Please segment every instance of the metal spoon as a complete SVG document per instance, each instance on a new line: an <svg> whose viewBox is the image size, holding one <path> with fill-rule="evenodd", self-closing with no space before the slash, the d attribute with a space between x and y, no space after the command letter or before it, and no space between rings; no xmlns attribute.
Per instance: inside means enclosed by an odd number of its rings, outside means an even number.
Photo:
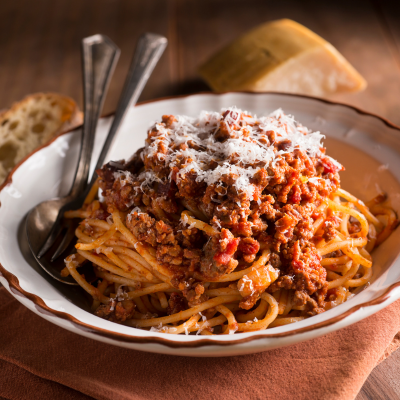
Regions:
<svg viewBox="0 0 400 400"><path fill-rule="evenodd" d="M76 171L73 184L67 196L60 198L56 198L40 203L29 212L26 221L26 231L29 245L34 256L44 270L54 278L69 283L73 282L69 279L64 279L57 270L52 267L46 260L39 261L38 251L51 230L61 209L79 196L87 187L90 162L93 149L95 132L97 124L111 77L115 68L120 52L118 48L110 39L103 35L95 35L82 40L82 65L84 92L84 121L78 165Z"/></svg>
<svg viewBox="0 0 400 400"><path fill-rule="evenodd" d="M94 173L86 191L72 198L67 195L67 200L63 202L57 199L42 203L31 210L26 218L26 231L30 248L36 259L45 271L54 278L64 283L73 285L77 283L70 277L61 277L60 272L64 265L61 257L55 262L51 262L67 249L71 238L69 234L60 239L62 227L61 221L64 210L80 208L88 191L96 178L96 173ZM161 56L167 44L167 39L159 35L148 33L140 37L125 83L123 91L119 101L113 122L96 165L96 169L101 168L103 164L108 151L130 105L134 105L141 93L156 64ZM48 255L54 248L56 252L52 257ZM91 160L87 160L87 171ZM70 233L74 229L67 228ZM69 223L73 223L70 219Z"/></svg>

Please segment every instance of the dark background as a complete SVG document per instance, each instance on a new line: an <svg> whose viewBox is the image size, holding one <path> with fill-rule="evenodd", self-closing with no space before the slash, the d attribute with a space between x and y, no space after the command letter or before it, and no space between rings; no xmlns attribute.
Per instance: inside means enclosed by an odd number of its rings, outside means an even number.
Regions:
<svg viewBox="0 0 400 400"><path fill-rule="evenodd" d="M40 91L53 91L66 94L77 100L82 108L80 41L83 37L98 33L107 34L123 51L112 81L103 113L108 113L114 110L137 39L142 32L150 31L164 35L169 39L169 45L142 94L141 100L208 90L197 74L197 68L214 52L241 34L259 24L273 19L290 18L306 26L333 44L367 80L368 88L362 93L333 95L329 99L351 104L380 115L400 125L400 0L377 1L373 0L291 0L104 0L0 0L0 109L8 107L28 94ZM356 399L400 399L400 350L375 368Z"/></svg>
<svg viewBox="0 0 400 400"><path fill-rule="evenodd" d="M54 91L64 93L81 102L80 39L96 33L106 34L123 50L110 89L104 113L114 110L138 35L146 30L167 36L169 45L142 95L141 100L205 90L209 89L197 75L197 67L215 51L249 29L265 21L282 18L291 18L303 24L329 41L347 58L366 79L369 85L366 91L356 94L334 95L331 99L352 104L385 117L400 125L400 2L396 0L375 1L369 0L300 0L286 1L246 0L20 0L0 0L0 109L7 107L27 94L39 91Z"/></svg>

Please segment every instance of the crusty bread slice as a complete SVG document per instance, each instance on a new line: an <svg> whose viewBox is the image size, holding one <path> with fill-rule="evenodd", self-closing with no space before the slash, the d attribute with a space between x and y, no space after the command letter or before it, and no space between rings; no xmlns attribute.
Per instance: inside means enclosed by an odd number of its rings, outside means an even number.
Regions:
<svg viewBox="0 0 400 400"><path fill-rule="evenodd" d="M3 182L7 175L14 166L37 147L43 144L59 133L74 128L82 123L82 114L74 101L69 97L53 93L36 93L28 96L21 101L16 103L8 110L3 111L0 115L0 184Z"/></svg>

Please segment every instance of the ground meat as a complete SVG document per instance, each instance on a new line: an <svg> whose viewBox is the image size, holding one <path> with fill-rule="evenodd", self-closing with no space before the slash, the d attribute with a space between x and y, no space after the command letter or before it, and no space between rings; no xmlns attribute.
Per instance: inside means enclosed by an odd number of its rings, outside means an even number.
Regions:
<svg viewBox="0 0 400 400"><path fill-rule="evenodd" d="M288 270L288 274L294 274L295 278L294 280L296 290L307 290L307 292L311 294L322 288L326 282L326 272L325 268L321 266L320 262L321 258L318 254L317 251L310 247L300 248L300 242L296 241L292 249L292 259L291 264Z"/></svg>
<svg viewBox="0 0 400 400"><path fill-rule="evenodd" d="M168 315L170 315L178 313L186 309L187 308L186 303L184 298L181 294L177 293L172 293L169 299L167 311Z"/></svg>
<svg viewBox="0 0 400 400"><path fill-rule="evenodd" d="M309 311L306 313L306 315L311 317L312 316L317 315L321 313L325 312L325 309L321 307L315 307L313 308Z"/></svg>
<svg viewBox="0 0 400 400"><path fill-rule="evenodd" d="M241 308L246 310L250 310L256 303L259 299L260 298L260 294L258 293L254 293L256 294L245 297L240 301L239 306Z"/></svg>
<svg viewBox="0 0 400 400"><path fill-rule="evenodd" d="M214 135L216 139L217 140L222 142L230 138L234 129L236 129L239 127L235 123L231 123L228 121L232 120L234 121L239 117L237 112L226 110L222 115L221 123L219 127L216 131Z"/></svg>
<svg viewBox="0 0 400 400"><path fill-rule="evenodd" d="M157 221L145 213L133 212L126 217L126 224L128 228L134 235L140 241L146 242L156 247L157 244L168 245L173 245L177 244L172 227L162 221Z"/></svg>
<svg viewBox="0 0 400 400"><path fill-rule="evenodd" d="M191 251L200 250L205 243L205 239L202 233L199 229L195 228L189 229L185 229L185 227L179 224L176 237L180 244Z"/></svg>
<svg viewBox="0 0 400 400"><path fill-rule="evenodd" d="M258 241L252 238L244 238L242 239L241 239L238 247L238 251L241 252L244 260L245 261L250 263L250 262L254 261L255 258L260 248L260 245Z"/></svg>
<svg viewBox="0 0 400 400"><path fill-rule="evenodd" d="M95 315L108 320L115 322L123 322L128 319L132 318L133 314L135 310L135 303L131 300L126 300L120 301L112 300L109 304L105 305L100 305L95 312Z"/></svg>
<svg viewBox="0 0 400 400"><path fill-rule="evenodd" d="M174 199L177 191L177 187L175 183L173 181L169 181L165 183L161 182L157 184L157 195L165 199Z"/></svg>
<svg viewBox="0 0 400 400"><path fill-rule="evenodd" d="M270 263L281 275L266 290L271 293L280 289L295 290L295 303L307 304L307 312L316 313L322 308L326 290L326 270L322 267L312 239L314 235L313 224L317 217L315 209L340 186L339 174L340 165L331 160L320 146L316 153L302 151L289 139L280 140L276 131L265 127L262 122L252 123L250 116L230 108L223 112L218 121L208 120L201 125L184 124L179 116L166 115L149 130L145 148L138 151L128 163L121 161L107 164L99 171L100 183L107 206L97 210L103 219L114 208L126 213L138 206L143 212L127 213L126 225L138 240L154 248L157 260L172 271L174 286L185 290L186 302L197 304L205 299L201 286L193 277L210 282L234 270L238 266L248 268L265 248L270 250ZM251 141L257 135L257 146L270 149L276 156L274 162L266 163L262 160L251 161L258 148L248 159L235 148L234 142L238 137ZM211 225L218 234L212 235L179 221L183 209L191 211L194 217ZM239 191L237 184L243 177L232 169L214 179L214 171L232 165L254 171L248 181L248 188ZM323 238L328 241L332 239L340 222L333 214L323 225ZM201 159L205 154L207 163L201 172L195 165L195 158ZM214 139L212 158L204 138ZM350 225L350 233L356 232L359 227L356 221ZM174 294L169 298L173 309L178 300ZM180 136L169 135L175 130L180 130ZM192 133L196 128L201 131L197 137ZM180 154L172 159L171 153Z"/></svg>
<svg viewBox="0 0 400 400"><path fill-rule="evenodd" d="M276 269L280 269L280 268L282 264L281 260L278 254L274 253L271 253L269 261L273 268L274 267Z"/></svg>
<svg viewBox="0 0 400 400"><path fill-rule="evenodd" d="M360 224L355 218L351 217L350 217L350 223L348 229L349 234L357 233L361 230L361 226Z"/></svg>
<svg viewBox="0 0 400 400"><path fill-rule="evenodd" d="M178 206L175 200L168 197L159 197L157 198L152 200L150 209L148 210L151 212L155 215L157 215L159 210L165 211L167 213L172 214L176 214L178 211ZM168 219L165 215L160 215L160 218Z"/></svg>
<svg viewBox="0 0 400 400"><path fill-rule="evenodd" d="M122 161L112 161L106 164L100 169L96 170L96 172L100 178L99 182L99 186L105 191L112 188L113 184L114 184L115 178L114 173L115 173L120 170L123 170L124 166L124 160L120 160Z"/></svg>
<svg viewBox="0 0 400 400"><path fill-rule="evenodd" d="M144 165L142 160L141 155L143 148L140 148L131 158L127 163L125 160L115 161L111 161L103 166L101 169L95 170L99 177L99 186L104 192L111 189L116 179L116 173L118 174L119 171L123 171L130 174L130 175L134 175L138 173Z"/></svg>
<svg viewBox="0 0 400 400"><path fill-rule="evenodd" d="M165 125L168 128L172 126L174 122L178 121L177 120L175 116L171 115L163 115L162 117L162 121Z"/></svg>
<svg viewBox="0 0 400 400"><path fill-rule="evenodd" d="M276 228L274 238L280 243L286 243L292 238L294 229L297 224L299 220L296 216L285 214L284 216L275 222L275 226Z"/></svg>
<svg viewBox="0 0 400 400"><path fill-rule="evenodd" d="M239 263L232 257L236 251L240 240L234 237L230 231L226 229L222 229L220 233L212 237L209 242L205 245L204 252L204 257L201 261L200 266L200 274L207 280L212 281L225 274L233 271Z"/></svg>
<svg viewBox="0 0 400 400"><path fill-rule="evenodd" d="M202 251L199 249L184 249L183 254L184 260L189 261L189 268L188 268L190 272L194 272L200 264L201 259L202 255ZM188 262L185 263L188 264Z"/></svg>
<svg viewBox="0 0 400 400"><path fill-rule="evenodd" d="M143 159L142 161L141 155L143 151L144 147L138 149L134 155L125 163L123 169L121 170L128 171L132 174L138 174L140 171L144 166Z"/></svg>
<svg viewBox="0 0 400 400"><path fill-rule="evenodd" d="M183 264L183 250L176 239L172 227L162 221L157 221L147 214L134 212L133 214L128 214L126 224L130 230L139 241L146 242L155 247L156 247L156 257L159 262L163 264L171 264L177 266Z"/></svg>
<svg viewBox="0 0 400 400"><path fill-rule="evenodd" d="M272 293L280 289L295 290L295 300L297 305L303 305L303 299L310 301L313 306L320 306L324 299L327 285L326 282L326 270L320 263L320 257L314 248L307 245L301 249L300 245L300 241L296 241L289 251L286 251L285 258L284 271L278 279L269 287L268 291ZM316 299L309 300L310 295L315 295ZM291 260L288 266L286 260Z"/></svg>
<svg viewBox="0 0 400 400"><path fill-rule="evenodd" d="M323 227L324 233L322 237L327 241L329 241L335 238L336 237L336 233L335 228L339 227L340 223L340 219L334 216L332 216L327 218L324 222Z"/></svg>
<svg viewBox="0 0 400 400"><path fill-rule="evenodd" d="M105 197L106 203L110 211L117 209L121 211L126 211L135 204L134 200L138 192L135 187L135 183L132 179L129 174L122 174L115 172L114 176L120 176L117 178L113 177L113 182L111 188L109 186L111 181L104 181L100 180L99 185L103 190L103 196Z"/></svg>
<svg viewBox="0 0 400 400"><path fill-rule="evenodd" d="M89 218L94 219L106 220L109 215L110 215L107 211L106 206L104 203L100 203L100 202L96 200L89 204L86 210L90 212L90 214Z"/></svg>
<svg viewBox="0 0 400 400"><path fill-rule="evenodd" d="M156 256L157 260L163 264L181 265L183 261L183 251L181 247L179 245L175 244L176 245L158 245L157 247Z"/></svg>
<svg viewBox="0 0 400 400"><path fill-rule="evenodd" d="M188 286L183 289L183 294L186 299L187 299L189 307L193 307L202 303L208 300L208 296L204 295L205 289L202 282L196 282Z"/></svg>
<svg viewBox="0 0 400 400"><path fill-rule="evenodd" d="M179 180L177 183L177 187L179 192L179 196L183 198L193 198L200 197L206 189L206 184L199 185L197 181L197 174L190 172L185 175L185 180Z"/></svg>
<svg viewBox="0 0 400 400"><path fill-rule="evenodd" d="M294 279L294 275L283 275L278 278L278 280L271 284L268 289L268 292L273 293L278 290L283 289L288 289L286 290L294 289L295 287Z"/></svg>
<svg viewBox="0 0 400 400"><path fill-rule="evenodd" d="M305 290L296 290L293 297L293 305L301 307L307 304L307 302L310 298L310 297Z"/></svg>

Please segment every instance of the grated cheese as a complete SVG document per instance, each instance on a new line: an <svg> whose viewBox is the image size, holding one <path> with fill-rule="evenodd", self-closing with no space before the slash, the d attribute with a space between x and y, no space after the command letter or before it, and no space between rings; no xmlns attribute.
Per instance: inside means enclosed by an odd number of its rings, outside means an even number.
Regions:
<svg viewBox="0 0 400 400"><path fill-rule="evenodd" d="M185 226L186 225L188 225L188 220L189 222L188 216L186 214L182 214L181 218L180 219L181 223Z"/></svg>
<svg viewBox="0 0 400 400"><path fill-rule="evenodd" d="M143 213L141 209L138 207L134 207L136 208L133 208L131 212L127 215L127 219L129 223L130 222L132 221L132 215L135 213L139 214L137 215L144 214L146 213Z"/></svg>
<svg viewBox="0 0 400 400"><path fill-rule="evenodd" d="M121 170L113 173L114 179L116 180L120 180L121 184L122 187L126 185L127 184L132 184L133 182L133 175L128 171L121 171Z"/></svg>
<svg viewBox="0 0 400 400"><path fill-rule="evenodd" d="M126 299L127 297L127 293L125 291L125 286L127 285L120 285L117 290L116 297L115 297L118 301L122 301Z"/></svg>
<svg viewBox="0 0 400 400"><path fill-rule="evenodd" d="M200 312L199 311L199 315L201 316L203 322L207 320L206 316L204 315Z"/></svg>
<svg viewBox="0 0 400 400"><path fill-rule="evenodd" d="M248 289L251 291L251 295L253 295L256 291L253 285L253 281L250 279L249 279L247 275L244 275L241 279L242 283L240 287L238 288L239 292L242 292L248 285Z"/></svg>
<svg viewBox="0 0 400 400"><path fill-rule="evenodd" d="M235 181L233 185L239 193L245 193L249 199L253 201L254 187L250 181L258 171L276 163L283 154L293 152L296 148L311 158L320 154L321 140L325 137L318 132L313 132L295 121L293 117L284 113L280 108L269 115L259 118L235 107L231 107L217 112L202 111L197 118L185 116L176 116L177 121L172 124L170 128L166 128L163 124L157 123L153 126L157 129L156 135L151 137L151 142L147 143L143 152L144 159L156 156L157 160L171 169L169 179L172 180L172 169L175 165L179 170L176 175L177 183L190 173L195 174L197 182L204 182L208 185L221 184L221 179L225 176L233 175ZM153 170L147 170L139 175L142 191L145 186L149 186L154 182L163 182ZM229 137L221 143L213 134L221 127L225 126L229 132ZM284 140L286 145L285 150L277 150L274 145ZM266 134L269 130L275 132L275 141L271 143ZM160 152L159 147L162 143L166 154ZM197 149L184 145L188 143L195 144ZM118 175L119 179L130 179L125 175ZM216 167L211 168L211 161Z"/></svg>
<svg viewBox="0 0 400 400"><path fill-rule="evenodd" d="M161 332L163 330L163 326L162 323L158 323L160 324L157 326L152 326L150 329L151 332Z"/></svg>

